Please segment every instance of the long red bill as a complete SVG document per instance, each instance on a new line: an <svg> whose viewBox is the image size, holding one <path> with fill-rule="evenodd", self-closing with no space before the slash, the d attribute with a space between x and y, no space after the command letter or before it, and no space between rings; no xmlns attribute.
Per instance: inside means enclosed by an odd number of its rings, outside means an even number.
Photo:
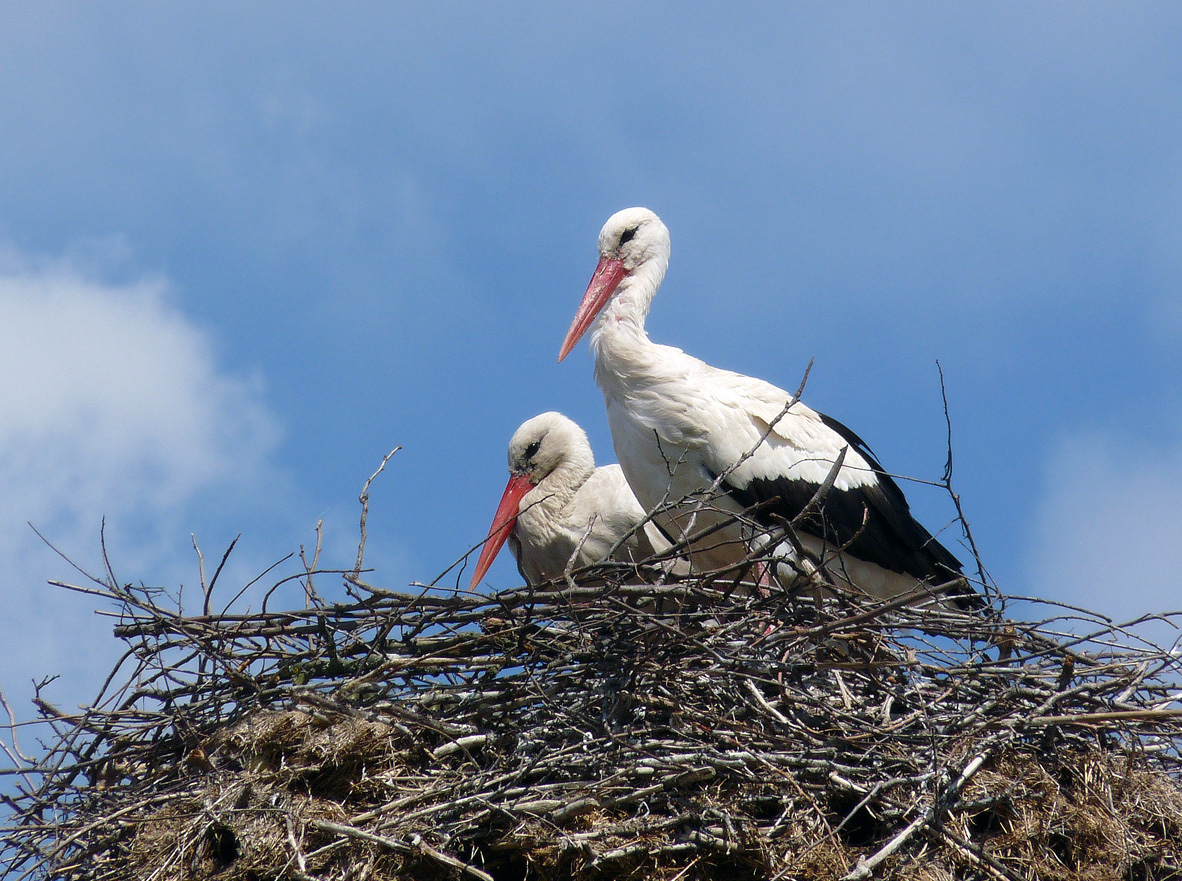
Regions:
<svg viewBox="0 0 1182 881"><path fill-rule="evenodd" d="M603 308L627 273L622 261L614 258L601 257L560 350L558 361L561 362L574 347Z"/></svg>
<svg viewBox="0 0 1182 881"><path fill-rule="evenodd" d="M517 519L521 500L534 486L526 476L513 474L510 477L498 507L494 515L493 522L476 566L469 590L474 590L488 570L511 533Z"/></svg>

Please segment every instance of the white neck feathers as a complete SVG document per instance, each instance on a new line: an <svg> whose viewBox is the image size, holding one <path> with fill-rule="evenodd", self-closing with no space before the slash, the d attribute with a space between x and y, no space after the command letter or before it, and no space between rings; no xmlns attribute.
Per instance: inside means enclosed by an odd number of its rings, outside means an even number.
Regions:
<svg viewBox="0 0 1182 881"><path fill-rule="evenodd" d="M667 250L653 255L628 273L591 328L590 345L597 364L628 357L628 350L651 345L645 330L645 322L654 297L662 282L667 270L669 257Z"/></svg>

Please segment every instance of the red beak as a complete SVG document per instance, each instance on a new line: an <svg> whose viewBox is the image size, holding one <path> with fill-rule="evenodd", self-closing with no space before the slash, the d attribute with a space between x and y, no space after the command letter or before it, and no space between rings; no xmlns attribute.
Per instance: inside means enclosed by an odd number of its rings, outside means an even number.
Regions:
<svg viewBox="0 0 1182 881"><path fill-rule="evenodd" d="M608 301L628 272L621 260L615 258L601 257L561 348L558 359L560 363L574 347Z"/></svg>
<svg viewBox="0 0 1182 881"><path fill-rule="evenodd" d="M493 522L476 566L469 590L474 590L488 570L511 533L517 519L521 500L535 485L524 475L511 475L493 519Z"/></svg>

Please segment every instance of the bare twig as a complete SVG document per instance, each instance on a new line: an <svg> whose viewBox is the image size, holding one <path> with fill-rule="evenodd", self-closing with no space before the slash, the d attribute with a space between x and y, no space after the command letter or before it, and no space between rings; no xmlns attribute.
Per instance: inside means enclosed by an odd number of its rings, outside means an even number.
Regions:
<svg viewBox="0 0 1182 881"><path fill-rule="evenodd" d="M321 605L322 601L314 588L313 577L317 569L322 548L323 530L323 519L317 521L316 530L316 542L311 563L307 560L304 547L300 546L300 559L305 571L304 587L305 591L305 605L309 607Z"/></svg>
<svg viewBox="0 0 1182 881"><path fill-rule="evenodd" d="M372 483L383 470L394 455L401 450L401 446L397 446L384 456L380 464L373 474L366 480L359 498L361 508L358 550L356 562L352 574L353 579L359 577L363 567L364 548L367 538L367 520L369 509L369 491Z"/></svg>
<svg viewBox="0 0 1182 881"><path fill-rule="evenodd" d="M955 492L952 485L953 467L952 425L943 370L938 359L936 363L938 369L943 408L947 430L947 457L941 483L953 502L962 530L972 552L977 570L979 581L983 588L988 588L991 584L962 505L959 494Z"/></svg>

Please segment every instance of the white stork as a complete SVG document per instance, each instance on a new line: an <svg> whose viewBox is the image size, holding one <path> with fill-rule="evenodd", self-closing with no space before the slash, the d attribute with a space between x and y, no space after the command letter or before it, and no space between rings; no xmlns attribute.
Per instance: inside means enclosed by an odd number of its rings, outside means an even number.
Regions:
<svg viewBox="0 0 1182 881"><path fill-rule="evenodd" d="M678 504L656 520L667 536L684 541L692 539L691 562L697 571L733 566L751 553L752 530L734 515L754 508L748 519L769 531L798 516L832 475L832 486L796 528L801 547L781 542L775 556L792 567L777 571L813 572L820 563L833 578L884 599L926 588L966 607L981 601L963 577L961 563L913 518L903 493L859 437L837 421L793 400L786 391L761 380L712 367L678 349L650 342L644 321L669 264L670 238L663 221L646 208L630 208L611 216L599 234L599 262L561 349L560 362L590 327L596 379L603 392L614 445L622 470L640 504L651 511L667 501Z"/></svg>
<svg viewBox="0 0 1182 881"><path fill-rule="evenodd" d="M531 585L563 575L570 563L575 567L602 562L621 539L628 536L615 558L636 563L651 557L656 547L668 547L651 522L636 528L646 517L617 464L596 468L590 444L582 427L558 412L547 412L526 421L515 431L508 448L509 479L475 569L469 589L475 589L507 540L523 578Z"/></svg>

